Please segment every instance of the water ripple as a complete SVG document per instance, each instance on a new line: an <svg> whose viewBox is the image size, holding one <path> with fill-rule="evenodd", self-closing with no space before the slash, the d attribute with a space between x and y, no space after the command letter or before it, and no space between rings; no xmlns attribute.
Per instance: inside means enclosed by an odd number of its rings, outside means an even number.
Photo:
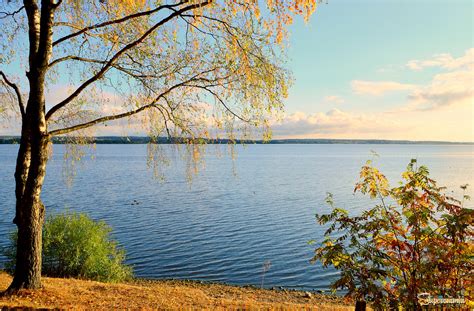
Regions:
<svg viewBox="0 0 474 311"><path fill-rule="evenodd" d="M416 156L421 163L427 165L435 178L452 190L465 183L474 184L474 154L472 146L384 145L258 145L238 148L238 158L235 162L235 176L230 158L214 156L210 150L205 157L206 167L190 184L186 180L186 166L177 160L166 169L167 174L165 182L155 181L146 167L146 145L98 145L95 160L87 160L77 174L71 189L64 184L62 166L63 146L54 146L54 155L49 164L42 197L49 213L66 209L87 212L95 219L104 220L113 227L113 235L127 251L127 262L134 266L137 276L152 278L187 278L243 284L260 285L264 261L270 260L271 266L265 275L265 286L282 286L291 288L326 289L337 276L337 271L308 263L314 249L306 244L309 239L321 240L324 229L316 224L314 214L329 210L323 201L327 191L333 192L337 205L356 213L368 207L368 201L352 195L353 186L357 178L359 169L370 156L370 150L376 150L381 156L379 161L383 172L393 181L398 181L400 173L412 157ZM7 233L13 229L14 185L13 174L17 146L0 144L0 246L7 245ZM0 267L6 258L0 257Z"/></svg>

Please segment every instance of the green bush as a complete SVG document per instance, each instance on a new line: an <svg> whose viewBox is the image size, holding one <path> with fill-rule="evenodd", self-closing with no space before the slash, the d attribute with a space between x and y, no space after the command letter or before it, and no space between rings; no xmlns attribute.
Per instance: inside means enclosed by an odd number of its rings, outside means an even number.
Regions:
<svg viewBox="0 0 474 311"><path fill-rule="evenodd" d="M111 228L103 221L96 222L85 214L71 213L65 213L48 217L43 228L43 258L42 269L43 275L58 277L73 277L108 282L117 282L125 280L133 276L131 267L124 265L125 251L117 247L117 243L110 239ZM6 270L12 272L14 268L17 235L15 231L10 237L11 245L2 252L9 260L5 266Z"/></svg>

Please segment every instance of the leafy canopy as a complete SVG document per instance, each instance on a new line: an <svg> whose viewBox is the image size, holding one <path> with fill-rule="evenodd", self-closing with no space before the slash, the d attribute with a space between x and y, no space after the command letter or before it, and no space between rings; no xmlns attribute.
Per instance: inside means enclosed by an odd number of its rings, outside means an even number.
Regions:
<svg viewBox="0 0 474 311"><path fill-rule="evenodd" d="M160 136L187 137L193 142L199 142L196 138L248 138L256 127L267 139L270 134L269 125L282 109L291 79L289 72L283 67L287 33L286 28L298 14L307 20L316 8L318 0L270 0L266 1L202 0L163 1L149 0L101 0L91 1L71 0L17 1L13 0L6 3L0 14L0 48L2 52L0 59L0 71L5 74L0 86L5 105L19 113L18 105L12 103L25 96L27 84L24 74L31 64L29 51L38 47L31 45L32 38L40 41L46 38L30 36L37 31L25 11L31 12L38 20L43 4L51 2L55 7L51 15L52 31L51 50L45 84L51 95L46 103L48 133L52 135L88 135L92 126L119 119L133 117L129 124L133 129L144 128L153 137ZM21 92L16 92L9 83L17 85Z"/></svg>

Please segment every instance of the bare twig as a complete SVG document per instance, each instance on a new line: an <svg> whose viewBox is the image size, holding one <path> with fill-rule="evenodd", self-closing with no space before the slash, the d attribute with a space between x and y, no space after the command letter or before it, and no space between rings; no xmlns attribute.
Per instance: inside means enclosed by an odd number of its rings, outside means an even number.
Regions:
<svg viewBox="0 0 474 311"><path fill-rule="evenodd" d="M11 87L15 92L17 97L18 103L22 117L26 116L25 115L25 109L21 94L19 87L14 83L8 80L8 79L3 71L0 71L0 74L7 85Z"/></svg>
<svg viewBox="0 0 474 311"><path fill-rule="evenodd" d="M4 19L8 17L13 17L14 19L14 16L22 11L22 10L26 7L22 6L17 10L12 12L7 12L1 11L0 14L4 15L2 16L0 16L0 19Z"/></svg>

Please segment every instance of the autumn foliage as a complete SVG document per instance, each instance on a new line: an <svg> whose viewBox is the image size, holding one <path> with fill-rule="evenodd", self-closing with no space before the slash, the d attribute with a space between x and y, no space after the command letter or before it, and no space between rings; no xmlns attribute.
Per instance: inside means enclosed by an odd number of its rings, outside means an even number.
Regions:
<svg viewBox="0 0 474 311"><path fill-rule="evenodd" d="M412 160L403 174L403 180L397 187L390 187L387 178L369 161L362 168L359 181L354 190L379 201L376 205L357 216L351 216L346 210L335 207L330 194L326 201L332 208L331 214L315 215L321 225L328 225L323 242L316 248L313 262L320 261L325 267L332 266L340 271L340 277L331 285L335 289L347 289L347 296L370 302L378 309L392 308L402 306L409 309L419 308L417 294L428 293L435 297L455 298L464 297L468 303L472 303L474 292L472 279L474 248L473 242L474 232L474 214L472 209L464 207L464 201L470 198L465 195L460 201L443 193L445 188L437 185L436 181L430 178L428 168L418 165L416 160Z"/></svg>
<svg viewBox="0 0 474 311"><path fill-rule="evenodd" d="M280 114L292 77L284 66L287 28L294 17L302 16L306 21L316 9L317 0L242 1L228 0L94 0L9 0L2 2L0 18L0 118L8 120L14 128L21 128L21 136L15 170L15 223L18 229L17 254L15 275L8 293L24 288L36 289L41 287L42 228L46 211L40 197L45 176L51 141L54 136L66 136L71 143L87 143L97 126L116 126L120 129L127 127L140 131L146 131L152 142L159 137L179 138L193 145L191 158L196 159L200 153L197 147L209 139L248 139L257 134L265 139L271 137L270 124ZM161 158L151 154L152 160Z"/></svg>
<svg viewBox="0 0 474 311"><path fill-rule="evenodd" d="M247 139L252 135L270 137L270 123L280 115L292 78L284 65L289 26L297 16L308 20L321 0L270 0L266 1L200 0L166 1L144 0L68 0L52 1L56 4L50 13L50 41L44 69L46 88L61 87L67 94L57 102L49 102L45 117L49 135L95 136L95 126L115 120L133 118L131 122L152 136L187 137L197 144L199 138L214 138ZM28 39L26 31L30 25L25 11L30 8L17 0L11 0L0 17L4 33L0 33L0 70L11 83L15 82L18 87L18 97L22 97L27 80L7 71L14 62L21 62L20 71L28 71ZM0 93L4 89L9 96L8 107L0 101L0 113L5 115L18 109L14 91L0 76ZM29 1L34 9L29 15L40 14L39 1ZM121 122L123 128L129 125L125 122Z"/></svg>

